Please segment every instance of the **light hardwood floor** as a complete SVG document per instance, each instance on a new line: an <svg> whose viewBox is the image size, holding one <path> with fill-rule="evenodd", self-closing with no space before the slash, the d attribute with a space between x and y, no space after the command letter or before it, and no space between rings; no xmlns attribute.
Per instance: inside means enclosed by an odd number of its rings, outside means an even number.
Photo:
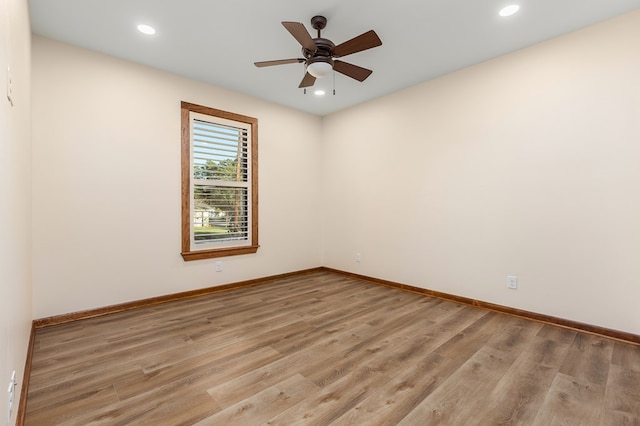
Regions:
<svg viewBox="0 0 640 426"><path fill-rule="evenodd" d="M143 308L41 329L36 332L26 417L26 425L260 425L588 425L640 425L640 347L590 335L390 288L330 272L317 272L256 286Z"/></svg>

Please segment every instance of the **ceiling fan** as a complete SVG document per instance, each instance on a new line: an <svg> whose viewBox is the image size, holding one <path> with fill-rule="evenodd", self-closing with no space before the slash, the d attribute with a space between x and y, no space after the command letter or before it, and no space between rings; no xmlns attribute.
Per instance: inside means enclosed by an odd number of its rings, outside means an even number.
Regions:
<svg viewBox="0 0 640 426"><path fill-rule="evenodd" d="M306 72L298 88L304 88L313 86L317 78L321 78L328 75L331 69L361 82L365 80L372 72L371 70L335 59L382 45L380 39L373 29L336 46L332 41L321 37L321 30L325 28L327 20L324 16L314 16L311 20L312 27L317 30L317 37L313 39L302 23L296 22L282 22L282 24L301 45L303 58L298 58L258 62L254 63L256 67L262 67L294 63L305 63Z"/></svg>

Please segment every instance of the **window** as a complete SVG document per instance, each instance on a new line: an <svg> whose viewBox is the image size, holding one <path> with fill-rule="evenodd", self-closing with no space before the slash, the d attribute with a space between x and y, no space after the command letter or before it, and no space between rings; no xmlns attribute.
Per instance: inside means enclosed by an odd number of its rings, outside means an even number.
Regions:
<svg viewBox="0 0 640 426"><path fill-rule="evenodd" d="M257 119L193 104L181 102L182 140L182 255L185 261L254 253L258 250L258 227L257 142Z"/></svg>

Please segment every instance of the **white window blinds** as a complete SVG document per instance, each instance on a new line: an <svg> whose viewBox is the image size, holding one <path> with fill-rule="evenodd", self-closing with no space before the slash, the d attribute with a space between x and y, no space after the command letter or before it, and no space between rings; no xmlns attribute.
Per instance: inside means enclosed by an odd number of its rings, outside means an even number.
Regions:
<svg viewBox="0 0 640 426"><path fill-rule="evenodd" d="M192 113L191 125L192 143L192 237L192 246L199 248L205 245L213 245L217 246L249 244L251 228L250 224L251 212L251 182L249 162L250 156L250 128L235 125L243 123L213 122L202 118L200 114Z"/></svg>

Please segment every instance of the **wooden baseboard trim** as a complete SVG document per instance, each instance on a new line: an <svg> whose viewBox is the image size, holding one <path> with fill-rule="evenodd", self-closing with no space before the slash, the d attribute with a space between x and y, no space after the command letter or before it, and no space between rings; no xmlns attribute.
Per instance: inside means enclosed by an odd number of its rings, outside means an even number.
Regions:
<svg viewBox="0 0 640 426"><path fill-rule="evenodd" d="M177 293L78 312L37 319L33 321L33 328L36 329L80 320L148 306L242 288L266 284L275 280L323 271L332 272L386 286L462 304L472 306L574 330L584 332L633 344L640 345L640 335L620 331L578 322L543 314L518 309L506 306L414 286L325 267L313 268L217 286ZM30 342L29 357L32 351L33 342ZM30 358L27 363L29 370L31 365ZM28 384L28 375L23 384ZM21 393L21 401L19 409L23 406Z"/></svg>
<svg viewBox="0 0 640 426"><path fill-rule="evenodd" d="M93 309L66 314L59 315L33 320L34 328L37 329L67 323L76 321L105 315L164 303L192 298L205 295L242 288L267 284L272 281L322 271L321 267L313 268L249 280L222 285L161 296L129 302Z"/></svg>
<svg viewBox="0 0 640 426"><path fill-rule="evenodd" d="M474 306L480 308L513 316L523 318L591 334L613 339L632 344L640 345L640 335L620 331L592 325L569 320L552 316L518 309L455 295L394 282L353 273L330 268L322 267L321 270L337 273L354 278L364 280L389 287L433 297L466 305Z"/></svg>
<svg viewBox="0 0 640 426"><path fill-rule="evenodd" d="M23 375L22 384L15 425L18 426L23 426L26 418L27 399L29 387L31 369L33 356L35 337L35 325L32 320L32 323L28 345Z"/></svg>

